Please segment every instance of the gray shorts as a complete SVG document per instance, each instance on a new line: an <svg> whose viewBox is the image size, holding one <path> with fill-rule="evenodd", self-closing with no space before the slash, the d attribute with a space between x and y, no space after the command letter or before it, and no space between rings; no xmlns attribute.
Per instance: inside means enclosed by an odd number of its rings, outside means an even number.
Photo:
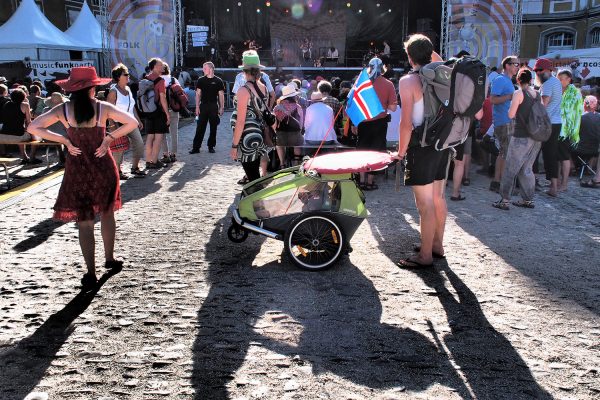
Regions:
<svg viewBox="0 0 600 400"><path fill-rule="evenodd" d="M512 122L505 125L498 127L494 126L494 135L499 143L499 156L505 159L507 152L510 139L513 133L514 128L514 124Z"/></svg>

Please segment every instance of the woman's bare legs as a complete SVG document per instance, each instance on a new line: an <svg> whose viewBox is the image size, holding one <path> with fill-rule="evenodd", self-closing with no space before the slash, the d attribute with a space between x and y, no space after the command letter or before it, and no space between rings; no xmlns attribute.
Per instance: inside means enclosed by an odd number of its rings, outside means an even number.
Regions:
<svg viewBox="0 0 600 400"><path fill-rule="evenodd" d="M94 227L94 220L90 220L86 221L82 221L77 223L79 230L79 241L82 252L87 269L87 273L94 276L96 275L95 260L95 250Z"/></svg>
<svg viewBox="0 0 600 400"><path fill-rule="evenodd" d="M102 235L106 261L114 261L114 247L116 231L116 224L113 211L110 211L103 214L101 218L101 233Z"/></svg>

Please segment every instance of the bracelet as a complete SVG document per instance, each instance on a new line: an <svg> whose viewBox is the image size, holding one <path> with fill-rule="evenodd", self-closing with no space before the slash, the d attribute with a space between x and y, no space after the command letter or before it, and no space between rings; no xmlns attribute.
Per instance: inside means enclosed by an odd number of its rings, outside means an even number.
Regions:
<svg viewBox="0 0 600 400"><path fill-rule="evenodd" d="M115 139L115 137L110 133L106 133L106 137L107 136L113 139L114 141Z"/></svg>
<svg viewBox="0 0 600 400"><path fill-rule="evenodd" d="M236 148L236 150L239 146L239 144L237 144L237 145L232 143L231 149L232 148Z"/></svg>

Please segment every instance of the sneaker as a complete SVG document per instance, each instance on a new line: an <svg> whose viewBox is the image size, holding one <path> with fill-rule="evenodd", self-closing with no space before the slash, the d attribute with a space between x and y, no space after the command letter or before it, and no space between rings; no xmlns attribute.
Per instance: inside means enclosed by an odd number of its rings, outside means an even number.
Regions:
<svg viewBox="0 0 600 400"><path fill-rule="evenodd" d="M215 153L215 149L212 147L209 148L209 153Z"/></svg>
<svg viewBox="0 0 600 400"><path fill-rule="evenodd" d="M171 160L169 156L165 154L160 160L163 164L166 164L171 162Z"/></svg>
<svg viewBox="0 0 600 400"><path fill-rule="evenodd" d="M146 171L141 171L139 168L135 167L137 168L132 168L130 173L136 178L144 178L146 175Z"/></svg>
<svg viewBox="0 0 600 400"><path fill-rule="evenodd" d="M29 164L30 160L28 158L24 158L20 161L19 165L25 165Z"/></svg>
<svg viewBox="0 0 600 400"><path fill-rule="evenodd" d="M200 150L198 149L191 149L193 150L189 151L189 154L196 154L200 153Z"/></svg>
<svg viewBox="0 0 600 400"><path fill-rule="evenodd" d="M36 158L30 158L28 162L31 164L40 164L44 162L40 159Z"/></svg>
<svg viewBox="0 0 600 400"><path fill-rule="evenodd" d="M166 167L169 165L165 163L164 163L159 160L158 162L157 160L156 166L157 164L157 168L161 168Z"/></svg>
<svg viewBox="0 0 600 400"><path fill-rule="evenodd" d="M500 182L491 181L490 183L489 190L494 192L499 193L500 189Z"/></svg>
<svg viewBox="0 0 600 400"><path fill-rule="evenodd" d="M121 171L119 171L119 179L122 180L128 180L126 179L130 178Z"/></svg>
<svg viewBox="0 0 600 400"><path fill-rule="evenodd" d="M172 164L173 163L177 161L176 155L175 154L171 154L170 156L170 160Z"/></svg>

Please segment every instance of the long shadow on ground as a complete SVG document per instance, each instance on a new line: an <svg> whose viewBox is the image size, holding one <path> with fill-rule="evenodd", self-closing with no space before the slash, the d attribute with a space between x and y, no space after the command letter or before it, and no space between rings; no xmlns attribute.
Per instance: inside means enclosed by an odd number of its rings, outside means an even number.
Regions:
<svg viewBox="0 0 600 400"><path fill-rule="evenodd" d="M253 237L241 245L229 243L225 233L230 221L225 217L213 232L206 246L210 291L198 313L199 331L194 346L193 384L196 391L195 399L225 399L231 396L229 389L235 374L246 361L254 370L268 368L264 356L268 354L267 349L283 356L292 363L309 363L315 375L329 372L357 384L370 388L381 389L403 386L408 390L421 391L437 383L452 387L463 397L470 396L445 355L427 338L413 330L381 323L382 307L377 291L370 280L346 258L330 270L316 273L299 270L284 262L273 261L263 265L252 265L264 239ZM276 320L269 319L275 312L278 316Z"/></svg>
<svg viewBox="0 0 600 400"><path fill-rule="evenodd" d="M56 358L57 353L75 329L73 323L89 306L100 289L114 273L105 273L100 279L95 289L88 292L81 292L72 299L64 308L52 315L30 336L22 340L14 346L0 348L0 399L22 399L34 389L42 379L50 365Z"/></svg>
<svg viewBox="0 0 600 400"><path fill-rule="evenodd" d="M482 310L475 294L456 274L444 259L436 261L433 268L405 270L407 274L415 273L429 287L433 289L445 312L450 330L449 334L442 335L439 339L448 350L448 355L460 369L466 383L469 387L473 396L478 399L548 399L552 398L535 380L525 362L510 342L490 324ZM393 225L381 222L390 216L375 214L370 215L369 224L381 234L376 236L379 241L379 249L392 261L397 262L400 258L400 248L404 246L407 253L412 252L411 245L419 241L419 232L412 229L407 221L402 241L398 241L398 232L391 229ZM411 217L418 222L417 212L412 212ZM451 291L456 292L457 299Z"/></svg>

